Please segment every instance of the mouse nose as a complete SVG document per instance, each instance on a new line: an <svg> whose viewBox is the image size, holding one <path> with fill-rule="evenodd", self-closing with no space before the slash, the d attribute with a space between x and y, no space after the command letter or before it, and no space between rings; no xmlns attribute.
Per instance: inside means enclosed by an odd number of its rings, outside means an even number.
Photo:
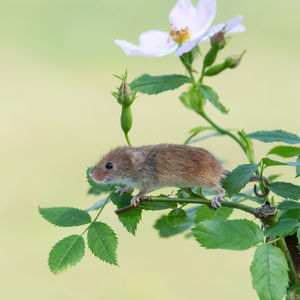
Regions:
<svg viewBox="0 0 300 300"><path fill-rule="evenodd" d="M94 167L90 172L90 177L95 180L98 181L103 181L105 176L105 171L102 170L102 169Z"/></svg>

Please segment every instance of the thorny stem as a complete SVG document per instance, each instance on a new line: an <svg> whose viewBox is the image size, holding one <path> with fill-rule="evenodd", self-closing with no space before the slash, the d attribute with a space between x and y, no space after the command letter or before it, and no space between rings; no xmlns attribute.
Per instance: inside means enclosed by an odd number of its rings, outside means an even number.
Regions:
<svg viewBox="0 0 300 300"><path fill-rule="evenodd" d="M150 202L158 202L173 203L175 202L180 204L183 203L191 203L211 205L211 201L205 198L200 198L195 197L186 199L180 198L159 197L155 196L150 196L145 199L141 199L142 203L143 201ZM222 204L223 207L228 207L237 209L242 210L253 215L254 215L254 208L240 203L227 201L223 201ZM114 212L118 214L127 210L133 209L135 207L130 205L131 206L124 207L120 210L122 211L117 210Z"/></svg>

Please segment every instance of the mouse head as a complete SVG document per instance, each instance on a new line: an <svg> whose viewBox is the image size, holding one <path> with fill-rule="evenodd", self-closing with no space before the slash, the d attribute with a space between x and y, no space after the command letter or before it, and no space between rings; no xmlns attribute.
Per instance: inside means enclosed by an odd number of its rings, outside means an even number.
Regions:
<svg viewBox="0 0 300 300"><path fill-rule="evenodd" d="M97 182L106 183L117 183L121 184L130 185L130 178L133 178L139 168L140 165L144 159L144 157L141 151L136 151L135 148L125 146L123 147L119 147L114 149L104 156L95 167L91 170L90 175L93 180Z"/></svg>

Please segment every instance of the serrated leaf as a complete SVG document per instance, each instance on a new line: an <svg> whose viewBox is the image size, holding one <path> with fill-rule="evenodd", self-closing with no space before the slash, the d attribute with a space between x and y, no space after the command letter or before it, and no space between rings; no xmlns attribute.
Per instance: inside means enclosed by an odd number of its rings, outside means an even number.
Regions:
<svg viewBox="0 0 300 300"><path fill-rule="evenodd" d="M225 207L221 207L215 210L211 209L207 206L206 205L202 205L196 212L195 221L196 224L202 221L207 220L224 220L228 218L231 214L233 210L232 208Z"/></svg>
<svg viewBox="0 0 300 300"><path fill-rule="evenodd" d="M289 218L285 218L283 219L279 219L278 222L272 225L265 230L264 233L265 236L283 236L288 234L292 232L296 228L300 225L300 223L295 219Z"/></svg>
<svg viewBox="0 0 300 300"><path fill-rule="evenodd" d="M269 185L268 186L269 189L276 194L284 198L288 198L291 199L296 200L300 199L300 186L295 185L287 182L274 182Z"/></svg>
<svg viewBox="0 0 300 300"><path fill-rule="evenodd" d="M280 209L281 214L282 214L287 211L292 209L299 208L300 210L300 203L293 200L285 200L281 202L280 202L277 207Z"/></svg>
<svg viewBox="0 0 300 300"><path fill-rule="evenodd" d="M185 222L187 218L187 214L186 213L183 209L179 208L177 208L173 210L168 214L168 220L167 218L168 224L172 227L176 227Z"/></svg>
<svg viewBox="0 0 300 300"><path fill-rule="evenodd" d="M192 207L185 210L187 217L184 223L182 223L176 227L173 227L169 225L168 220L168 216L166 215L161 216L156 222L154 226L159 232L160 237L169 237L185 231L195 225L194 219L195 217L196 212L201 205L197 205Z"/></svg>
<svg viewBox="0 0 300 300"><path fill-rule="evenodd" d="M104 261L117 266L117 257L116 253L117 245L117 239L116 235L112 229L106 224L101 222L95 222L89 227L87 237L88 245L93 254L97 257Z"/></svg>
<svg viewBox="0 0 300 300"><path fill-rule="evenodd" d="M219 101L219 97L217 93L210 87L205 85L197 85L198 88L203 94L208 101L220 111L223 113L228 113L229 110Z"/></svg>
<svg viewBox="0 0 300 300"><path fill-rule="evenodd" d="M86 177L88 182L91 187L91 189L87 193L99 195L104 193L108 193L112 191L115 188L116 184L107 184L95 182L90 176L90 173L92 169L92 167L88 167L86 173Z"/></svg>
<svg viewBox="0 0 300 300"><path fill-rule="evenodd" d="M289 279L288 276L288 266L284 255L280 249L276 247L269 245L259 245L256 250L253 261L250 268L252 277L252 283L258 295L261 300L281 300L285 294Z"/></svg>
<svg viewBox="0 0 300 300"><path fill-rule="evenodd" d="M273 182L274 181L282 175L280 174L275 174L268 176L268 178L269 182Z"/></svg>
<svg viewBox="0 0 300 300"><path fill-rule="evenodd" d="M213 130L215 129L211 126L198 126L194 128L193 128L188 132L192 134L197 134L202 132L206 130Z"/></svg>
<svg viewBox="0 0 300 300"><path fill-rule="evenodd" d="M49 255L48 262L49 267L51 271L55 274L63 271L70 266L74 266L81 260L84 255L84 251L85 245L83 237L79 235L71 235L61 240L57 243L55 245L52 249Z"/></svg>
<svg viewBox="0 0 300 300"><path fill-rule="evenodd" d="M91 218L89 214L85 211L76 208L68 207L52 207L50 208L39 208L39 211L42 217L51 223L57 226L66 227L78 226L86 224L91 222Z"/></svg>
<svg viewBox="0 0 300 300"><path fill-rule="evenodd" d="M295 300L300 299L300 283L296 283L298 284L295 284L291 287L290 287L288 291L286 300Z"/></svg>
<svg viewBox="0 0 300 300"><path fill-rule="evenodd" d="M247 135L246 137L264 142L283 142L289 144L296 144L300 143L300 137L294 134L285 131L279 130L274 130L272 131L258 131Z"/></svg>
<svg viewBox="0 0 300 300"><path fill-rule="evenodd" d="M193 110L199 113L200 113L203 111L203 107L206 101L206 100L203 94L200 90L193 86L189 88L190 89L186 92L183 92L179 97L179 98L183 105L189 109Z"/></svg>
<svg viewBox="0 0 300 300"><path fill-rule="evenodd" d="M297 247L299 251L300 249L300 227L298 227L297 234L298 244Z"/></svg>
<svg viewBox="0 0 300 300"><path fill-rule="evenodd" d="M267 153L270 154L274 154L283 157L287 158L296 156L300 155L300 149L299 147L289 146L277 146L273 148Z"/></svg>
<svg viewBox="0 0 300 300"><path fill-rule="evenodd" d="M300 176L300 167L297 166L296 169L296 178ZM297 162L300 163L300 154L297 158Z"/></svg>
<svg viewBox="0 0 300 300"><path fill-rule="evenodd" d="M238 193L249 181L253 174L256 170L258 166L255 164L245 164L237 167L229 174L223 184L223 186L226 191L229 195L230 197L234 194Z"/></svg>
<svg viewBox="0 0 300 300"><path fill-rule="evenodd" d="M110 202L111 201L109 197L109 199L105 198L103 199L102 199L98 201L93 205L84 211L90 212L88 211L91 211L96 210L100 208L106 203Z"/></svg>
<svg viewBox="0 0 300 300"><path fill-rule="evenodd" d="M300 208L292 208L294 209L290 209L280 215L280 220L286 219L290 219L290 218L298 220L300 223Z"/></svg>
<svg viewBox="0 0 300 300"><path fill-rule="evenodd" d="M263 234L261 230L254 222L244 219L242 220L232 220L218 221L208 220L201 222L192 229L192 232L197 241L204 247L210 249L219 249L240 250L244 250L249 248L263 241Z"/></svg>
<svg viewBox="0 0 300 300"><path fill-rule="evenodd" d="M300 162L282 162L270 159L271 158L263 158L262 160L266 167L275 166L281 166L279 165L286 166L293 166L300 167Z"/></svg>
<svg viewBox="0 0 300 300"><path fill-rule="evenodd" d="M139 92L151 95L152 94L156 94L169 90L173 90L181 86L186 83L190 83L192 82L190 78L186 76L173 74L171 75L156 76L152 76L148 74L144 74L132 81L130 84L131 89L135 90Z"/></svg>
<svg viewBox="0 0 300 300"><path fill-rule="evenodd" d="M137 224L140 222L142 214L142 209L141 207L137 207L118 214L118 218L122 224L126 229L129 233L135 234L137 228ZM110 198L111 198L112 202L119 208L130 205L130 203L132 196L131 194L125 193L121 196L121 195L117 193L113 193Z"/></svg>

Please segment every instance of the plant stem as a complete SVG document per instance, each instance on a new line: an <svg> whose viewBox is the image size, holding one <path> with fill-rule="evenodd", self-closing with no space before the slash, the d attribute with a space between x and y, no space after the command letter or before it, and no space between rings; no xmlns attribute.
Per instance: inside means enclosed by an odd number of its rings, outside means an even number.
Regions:
<svg viewBox="0 0 300 300"><path fill-rule="evenodd" d="M277 247L279 247L283 252L287 260L288 265L289 269L290 285L291 286L297 283L299 283L298 277L296 271L291 257L284 239L282 237L281 239L277 241Z"/></svg>
<svg viewBox="0 0 300 300"><path fill-rule="evenodd" d="M251 163L253 163L252 162L249 157L247 149L243 143L233 134L229 131L220 127L215 123L206 115L204 111L202 111L201 114L202 117L215 128L218 132L222 134L227 135L237 142L249 159Z"/></svg>
<svg viewBox="0 0 300 300"><path fill-rule="evenodd" d="M96 222L96 221L100 215L102 211L107 203L110 197L113 192L113 190L108 196L105 201L103 205L100 209L99 211L93 220L89 225L81 234L81 236L87 231L92 224Z"/></svg>
<svg viewBox="0 0 300 300"><path fill-rule="evenodd" d="M175 202L180 204L183 203L193 203L200 204L211 205L211 201L205 198L198 198L196 197L184 199L182 198L156 197L158 196L150 196L146 198L148 199L141 199L141 201L150 202L160 202L171 203ZM222 202L222 207L228 207L238 209L254 215L254 208L237 202L225 201ZM118 214L120 213L134 208L135 207L131 205L126 207L121 208L121 211L117 210L114 212Z"/></svg>
<svg viewBox="0 0 300 300"><path fill-rule="evenodd" d="M124 133L128 146L132 146L132 145L129 138L128 133Z"/></svg>

